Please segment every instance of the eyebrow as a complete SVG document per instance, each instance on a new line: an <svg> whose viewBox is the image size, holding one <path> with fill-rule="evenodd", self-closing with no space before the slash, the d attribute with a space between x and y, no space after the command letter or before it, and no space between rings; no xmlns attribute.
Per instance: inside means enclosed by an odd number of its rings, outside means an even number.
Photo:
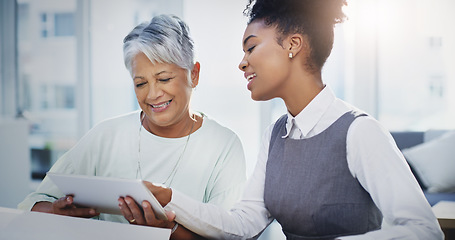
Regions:
<svg viewBox="0 0 455 240"><path fill-rule="evenodd" d="M172 73L172 72L164 70L162 71L161 71L153 75L156 77L162 74L167 73ZM142 76L138 75L140 76L134 76L133 79L134 81L136 78L141 79L146 79L144 78L146 77Z"/></svg>
<svg viewBox="0 0 455 240"><path fill-rule="evenodd" d="M245 46L248 40L253 37L257 37L254 35L250 35L246 38L245 39L243 42L244 47Z"/></svg>
<svg viewBox="0 0 455 240"><path fill-rule="evenodd" d="M158 76L164 73L171 73L165 70L162 71L155 74L154 75L154 76Z"/></svg>

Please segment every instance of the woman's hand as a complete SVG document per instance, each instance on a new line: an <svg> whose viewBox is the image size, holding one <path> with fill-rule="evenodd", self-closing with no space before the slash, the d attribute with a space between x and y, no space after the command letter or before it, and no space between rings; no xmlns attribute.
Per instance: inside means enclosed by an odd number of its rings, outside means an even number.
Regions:
<svg viewBox="0 0 455 240"><path fill-rule="evenodd" d="M84 207L78 206L73 203L73 196L69 195L61 198L53 202L40 202L36 203L32 209L32 211L51 213L61 215L77 217L88 218L100 215L95 209L91 208Z"/></svg>
<svg viewBox="0 0 455 240"><path fill-rule="evenodd" d="M118 199L119 203L119 207L123 215L130 223L135 224L157 227L166 228L173 228L176 223L174 222L175 214L171 212L166 212L167 218L168 216L168 221L160 220L156 217L151 205L148 201L143 201L140 207L133 198L127 196L125 197L121 197ZM157 186L147 181L143 181L146 186L157 199L160 204L164 207L168 203L170 202L172 193L170 189L165 187Z"/></svg>
<svg viewBox="0 0 455 240"><path fill-rule="evenodd" d="M175 220L175 214L171 212L165 212L169 220L161 220L156 217L151 205L148 201L143 201L140 207L133 198L128 196L126 197L120 197L118 200L120 209L123 215L131 224L135 224L149 226L164 228L168 228L172 229L175 225L174 218Z"/></svg>
<svg viewBox="0 0 455 240"><path fill-rule="evenodd" d="M151 205L148 201L143 201L140 207L133 198L126 196L128 197L121 197L118 199L120 208L124 217L132 224L136 224L164 228L168 228L173 229L173 233L171 235L171 239L187 240L196 239L205 239L190 231L183 226L178 224L174 221L176 216L174 212L166 212L168 220L161 220L157 219ZM157 199L163 207L169 203L171 199L172 193L171 189L159 186L153 185L152 183L144 181L144 182L148 188Z"/></svg>
<svg viewBox="0 0 455 240"><path fill-rule="evenodd" d="M155 185L150 182L146 181L143 181L143 182L158 201L163 207L167 205L171 200L172 194L172 190L169 188L162 186Z"/></svg>

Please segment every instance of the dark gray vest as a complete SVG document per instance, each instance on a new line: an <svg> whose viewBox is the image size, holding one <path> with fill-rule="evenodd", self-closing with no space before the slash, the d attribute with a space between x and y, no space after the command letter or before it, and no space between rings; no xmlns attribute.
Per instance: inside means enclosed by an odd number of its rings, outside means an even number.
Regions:
<svg viewBox="0 0 455 240"><path fill-rule="evenodd" d="M264 197L265 205L272 215L281 225L284 233L288 239L332 239L341 236L360 234L381 228L382 214L372 200L369 194L351 174L348 167L346 155L346 138L349 127L356 117L363 116L353 112L347 112L337 120L328 128L318 135L305 139L282 138L286 133L286 115L282 116L276 123L272 132L266 169L266 175Z"/></svg>

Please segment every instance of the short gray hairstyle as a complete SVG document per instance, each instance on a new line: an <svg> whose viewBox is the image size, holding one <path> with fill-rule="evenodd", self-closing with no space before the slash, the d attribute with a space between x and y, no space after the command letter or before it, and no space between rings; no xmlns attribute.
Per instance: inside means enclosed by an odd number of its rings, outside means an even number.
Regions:
<svg viewBox="0 0 455 240"><path fill-rule="evenodd" d="M158 63L168 63L175 64L184 69L188 70L188 75L189 77L194 65L194 58L193 41L190 36L189 31L189 27L179 17L172 15L161 15L154 17L148 22L144 22L135 27L123 40L123 46L124 62L127 69L132 75L132 59L140 52L144 53L153 64ZM191 77L187 80L191 83Z"/></svg>

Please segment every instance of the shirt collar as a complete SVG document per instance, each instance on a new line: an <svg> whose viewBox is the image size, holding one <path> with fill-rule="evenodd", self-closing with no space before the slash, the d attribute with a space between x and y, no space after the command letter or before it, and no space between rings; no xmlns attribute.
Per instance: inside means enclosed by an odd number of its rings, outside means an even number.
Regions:
<svg viewBox="0 0 455 240"><path fill-rule="evenodd" d="M288 137L293 127L298 128L302 135L304 139L308 134L317 124L333 102L337 99L329 86L325 86L319 94L298 114L294 118L288 111L287 114L288 117L286 125L286 134L282 137L284 138Z"/></svg>

